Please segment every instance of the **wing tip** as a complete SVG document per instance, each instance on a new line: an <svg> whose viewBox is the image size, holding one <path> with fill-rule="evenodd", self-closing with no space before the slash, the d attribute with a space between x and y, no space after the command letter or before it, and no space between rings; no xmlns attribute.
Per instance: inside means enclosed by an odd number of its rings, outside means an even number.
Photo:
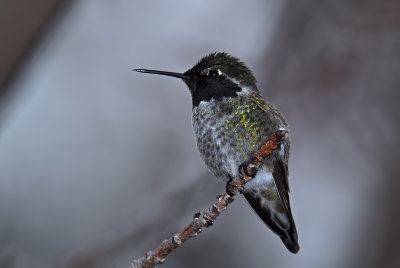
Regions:
<svg viewBox="0 0 400 268"><path fill-rule="evenodd" d="M298 253L300 249L300 247L298 243L297 232L292 232L290 236L289 233L287 236L281 237L280 237L283 243L290 252L294 254Z"/></svg>

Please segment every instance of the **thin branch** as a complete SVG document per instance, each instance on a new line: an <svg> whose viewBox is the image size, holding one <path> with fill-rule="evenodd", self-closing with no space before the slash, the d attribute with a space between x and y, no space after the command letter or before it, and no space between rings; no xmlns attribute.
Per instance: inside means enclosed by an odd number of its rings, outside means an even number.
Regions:
<svg viewBox="0 0 400 268"><path fill-rule="evenodd" d="M203 229L211 226L222 211L226 210L228 205L234 201L234 196L242 191L246 183L254 178L260 166L266 157L270 155L273 150L276 149L279 143L284 140L287 130L280 130L275 132L275 134L271 134L270 139L263 144L260 148L253 156L248 163L242 164L239 168L239 177L234 179L227 184L227 193L217 196L217 199L213 205L203 213L198 212L194 214L193 220L180 232L163 241L155 250L151 250L146 253L145 256L135 260L131 263L130 268L151 268L163 263L168 255L177 248L184 242L189 239L198 235Z"/></svg>

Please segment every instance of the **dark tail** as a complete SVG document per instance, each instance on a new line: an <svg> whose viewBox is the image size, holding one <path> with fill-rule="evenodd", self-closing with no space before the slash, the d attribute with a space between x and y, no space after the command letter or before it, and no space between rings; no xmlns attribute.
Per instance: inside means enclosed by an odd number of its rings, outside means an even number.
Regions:
<svg viewBox="0 0 400 268"><path fill-rule="evenodd" d="M287 229L282 227L282 225L278 221L271 219L271 212L269 208L264 206L260 205L260 200L262 199L249 192L245 191L243 194L247 200L254 210L263 221L273 232L279 236L284 244L290 252L295 254L299 251L300 247L298 243L298 237L296 227L290 211L287 215L289 222L289 228Z"/></svg>
<svg viewBox="0 0 400 268"><path fill-rule="evenodd" d="M280 236L281 239L284 244L288 250L292 253L296 254L300 249L300 247L298 243L298 238L297 231L294 225L293 224L294 229L292 228L294 230L289 230L289 232L284 236Z"/></svg>

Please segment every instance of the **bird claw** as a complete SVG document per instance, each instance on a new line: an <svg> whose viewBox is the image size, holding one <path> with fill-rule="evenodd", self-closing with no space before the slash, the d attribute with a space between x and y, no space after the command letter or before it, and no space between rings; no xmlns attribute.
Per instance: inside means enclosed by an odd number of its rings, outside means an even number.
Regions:
<svg viewBox="0 0 400 268"><path fill-rule="evenodd" d="M239 165L239 172L241 176L246 177L254 178L256 175L257 171L257 167L254 165L246 163Z"/></svg>
<svg viewBox="0 0 400 268"><path fill-rule="evenodd" d="M229 196L233 196L237 194L235 192L235 188L232 184L232 179L230 179L226 184L226 192Z"/></svg>

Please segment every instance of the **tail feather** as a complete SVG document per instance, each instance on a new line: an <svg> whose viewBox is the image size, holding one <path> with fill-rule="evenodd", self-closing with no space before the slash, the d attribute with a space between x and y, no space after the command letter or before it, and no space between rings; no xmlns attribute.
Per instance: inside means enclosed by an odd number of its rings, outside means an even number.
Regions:
<svg viewBox="0 0 400 268"><path fill-rule="evenodd" d="M267 169L264 168L259 170L255 178L246 185L243 193L246 199L258 215L271 230L280 237L282 241L289 251L296 254L300 249L296 227L292 215L288 199L282 200L281 195L284 199L288 193L280 193L276 184L272 173Z"/></svg>
<svg viewBox="0 0 400 268"><path fill-rule="evenodd" d="M295 254L299 251L300 247L298 243L298 237L296 228L293 220L290 214L290 227L286 230L270 217L271 215L271 211L265 208L259 204L259 198L255 197L251 194L244 192L244 196L254 210L263 221L273 232L279 236L286 247L289 251Z"/></svg>
<svg viewBox="0 0 400 268"><path fill-rule="evenodd" d="M280 237L282 241L286 247L289 251L295 254L300 250L300 245L299 247L298 240L297 231L295 230L291 232L288 232L286 236L284 237Z"/></svg>

